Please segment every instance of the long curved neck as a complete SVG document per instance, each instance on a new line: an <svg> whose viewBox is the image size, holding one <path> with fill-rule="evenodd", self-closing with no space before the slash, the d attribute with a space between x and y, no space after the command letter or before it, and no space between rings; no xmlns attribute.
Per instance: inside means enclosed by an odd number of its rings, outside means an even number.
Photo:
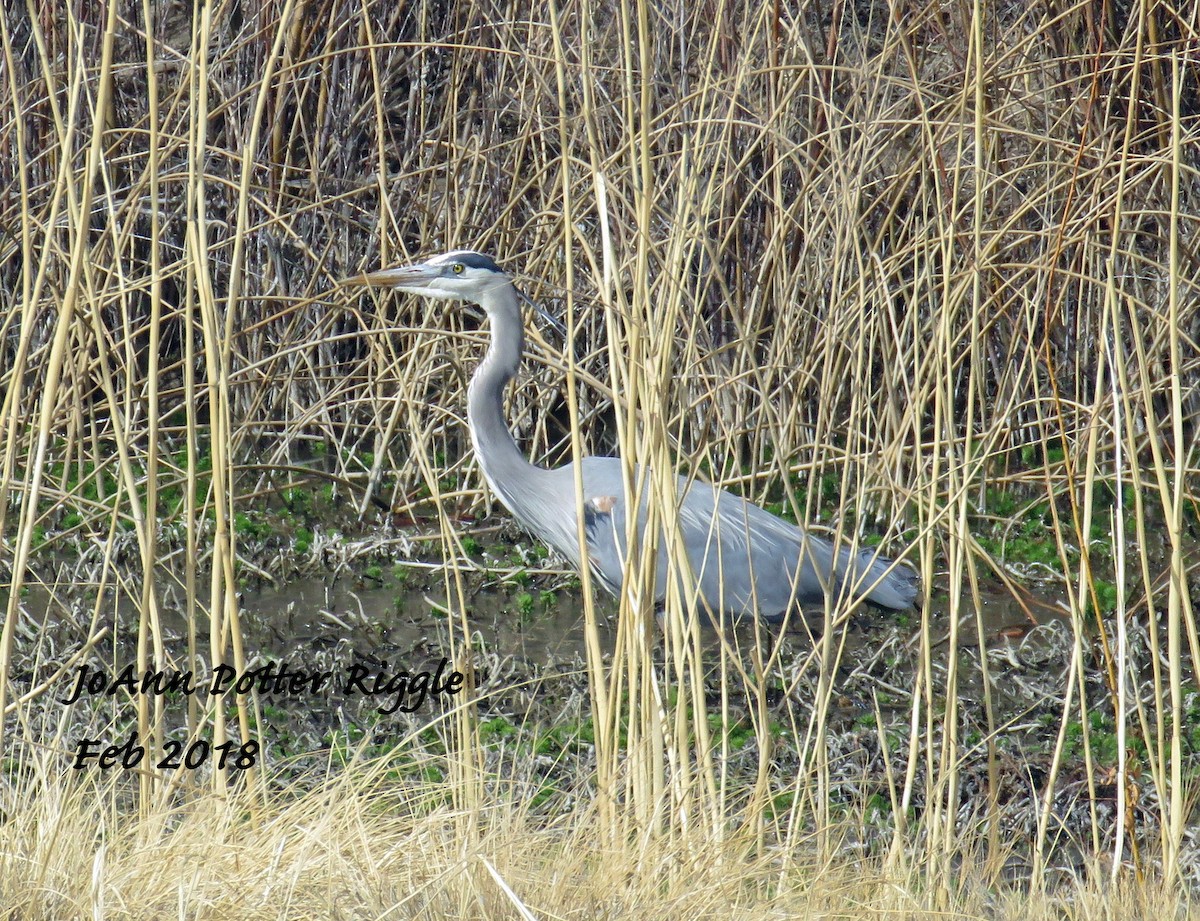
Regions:
<svg viewBox="0 0 1200 921"><path fill-rule="evenodd" d="M519 519L528 524L526 496L544 471L527 460L513 438L502 410L505 389L516 373L522 360L524 339L522 318L516 291L509 282L492 289L481 303L491 322L491 340L487 353L474 372L468 388L468 421L474 449L489 485L507 508Z"/></svg>

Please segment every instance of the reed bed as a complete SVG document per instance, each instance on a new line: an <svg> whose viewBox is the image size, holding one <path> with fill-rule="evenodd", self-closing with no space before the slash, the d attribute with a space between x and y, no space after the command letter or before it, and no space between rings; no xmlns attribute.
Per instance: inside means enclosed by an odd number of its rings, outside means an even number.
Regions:
<svg viewBox="0 0 1200 921"><path fill-rule="evenodd" d="M1144 1L1033 7L1014 3L522 4L287 0L179 5L145 0L61 9L8 3L0 15L0 568L5 778L1 887L21 917L142 914L181 905L198 918L233 915L228 889L255 890L281 916L767 916L1161 917L1184 912L1200 869L1194 826L1200 386L1198 12ZM531 811L497 779L472 697L432 719L381 757L329 761L328 777L296 787L274 762L240 774L72 771L68 740L92 715L54 701L63 671L92 656L116 669L248 667L240 589L278 568L248 549L247 508L325 491L331 519L321 541L340 528L385 535L389 555L439 560L449 655L476 693L466 537L493 509L464 430L465 381L487 333L476 315L441 302L361 295L338 283L361 272L459 246L493 253L568 331L530 330L529 361L509 407L517 437L542 464L617 452L646 473L663 544L638 549L613 648L604 649L589 579L583 576L592 756L559 815ZM809 613L817 635L799 661L764 632L749 650L728 639L714 659L686 597L669 597L659 618L649 602L655 553L677 558L674 472L706 478L851 543L877 543L920 570L927 593L913 626L915 670L896 734L878 697L862 713L886 766L876 807L839 801L831 724L848 670L844 607ZM997 585L1038 615L1038 597L1057 599L1069 635L1047 750L1015 754L993 690L1010 676L988 656L982 598ZM97 731L244 744L271 718L259 699L132 695L108 711ZM755 756L751 773L732 771L728 712L745 700ZM387 770L400 759L437 761L437 780L396 785ZM806 698L782 734L770 698L778 681ZM1001 821L1010 776L1024 777L1028 824ZM1083 827L1067 829L1061 796L1066 775L1076 780ZM855 837L869 807L888 814L869 843ZM975 656L984 681L964 697L960 664Z"/></svg>

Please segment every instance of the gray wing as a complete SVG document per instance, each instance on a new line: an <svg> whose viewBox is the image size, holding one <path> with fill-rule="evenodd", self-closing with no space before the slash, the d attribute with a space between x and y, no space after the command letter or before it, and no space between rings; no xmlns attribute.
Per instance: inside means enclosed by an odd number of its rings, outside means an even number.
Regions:
<svg viewBox="0 0 1200 921"><path fill-rule="evenodd" d="M866 550L854 555L845 547L835 554L833 545L733 494L699 482L688 483L682 476L678 482L678 526L700 598L711 612L725 611L735 615L755 613L766 619L778 619L796 606L820 603L828 591L840 592L849 575L853 593L878 606L900 609L913 605L918 589L915 573L901 565L886 573L892 562ZM620 459L594 457L583 459L584 520L590 566L607 588L616 595L622 587L627 557L627 515ZM658 601L665 597L668 574L667 555L661 538L655 590ZM552 543L578 565L577 537L573 526ZM574 498L574 470L570 466L554 471L557 489ZM636 536L645 532L645 495L639 504Z"/></svg>

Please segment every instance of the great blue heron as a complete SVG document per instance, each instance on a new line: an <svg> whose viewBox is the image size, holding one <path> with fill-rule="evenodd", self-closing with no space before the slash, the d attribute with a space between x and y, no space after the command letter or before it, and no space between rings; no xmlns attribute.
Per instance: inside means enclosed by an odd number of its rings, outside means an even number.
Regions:
<svg viewBox="0 0 1200 921"><path fill-rule="evenodd" d="M919 583L912 569L865 550L857 553L810 534L728 491L679 477L677 523L700 601L710 616L755 614L771 622L802 605L822 602L827 592L843 591L881 608L904 609L915 604ZM489 256L458 249L410 266L375 271L354 281L436 298L473 302L483 308L491 324L491 343L468 386L468 426L476 455L491 490L522 525L579 567L582 561L578 535L575 473L572 463L552 470L530 463L517 446L503 414L503 394L522 361L524 338L520 296L510 277ZM621 459L614 457L581 458L587 562L607 590L619 595L625 579L627 509ZM657 564L656 600L662 601L667 585L667 553L660 552ZM645 532L646 500L643 491L634 537Z"/></svg>

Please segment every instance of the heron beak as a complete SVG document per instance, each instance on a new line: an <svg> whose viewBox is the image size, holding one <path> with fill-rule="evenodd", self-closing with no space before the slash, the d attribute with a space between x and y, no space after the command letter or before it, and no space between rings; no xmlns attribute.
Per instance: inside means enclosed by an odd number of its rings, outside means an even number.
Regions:
<svg viewBox="0 0 1200 921"><path fill-rule="evenodd" d="M423 264L411 265L380 270L345 279L341 284L359 286L387 287L415 293L421 293L434 278L438 277L439 270Z"/></svg>

